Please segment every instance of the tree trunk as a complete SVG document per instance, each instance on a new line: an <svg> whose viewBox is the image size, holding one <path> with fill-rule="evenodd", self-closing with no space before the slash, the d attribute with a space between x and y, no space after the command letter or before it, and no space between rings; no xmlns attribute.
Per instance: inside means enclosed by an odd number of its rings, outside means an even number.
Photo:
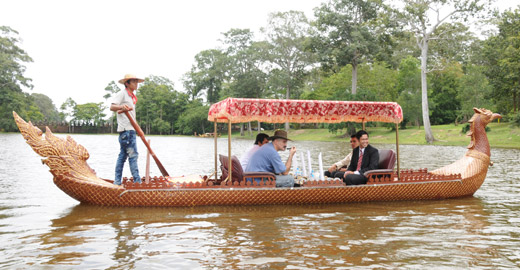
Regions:
<svg viewBox="0 0 520 270"><path fill-rule="evenodd" d="M427 87L427 64L428 44L427 37L422 41L421 52L421 79L422 101L422 109L423 123L425 132L425 136L426 142L430 144L434 142L434 137L432 132L431 127L429 116L428 100Z"/></svg>
<svg viewBox="0 0 520 270"><path fill-rule="evenodd" d="M243 123L239 123L240 125L240 136L244 136L244 132Z"/></svg>
<svg viewBox="0 0 520 270"><path fill-rule="evenodd" d="M357 94L357 63L353 63L352 66L352 86L351 84L352 90L352 94L355 95Z"/></svg>
<svg viewBox="0 0 520 270"><path fill-rule="evenodd" d="M516 114L517 110L517 106L516 97L516 93L517 92L513 91L513 112L515 112Z"/></svg>
<svg viewBox="0 0 520 270"><path fill-rule="evenodd" d="M249 120L248 125L248 132L249 136L252 136L252 132L251 123Z"/></svg>

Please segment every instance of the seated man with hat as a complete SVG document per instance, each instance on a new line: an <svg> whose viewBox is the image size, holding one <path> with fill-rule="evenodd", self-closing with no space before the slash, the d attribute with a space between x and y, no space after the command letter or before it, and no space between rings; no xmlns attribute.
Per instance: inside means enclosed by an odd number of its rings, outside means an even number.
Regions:
<svg viewBox="0 0 520 270"><path fill-rule="evenodd" d="M291 167L293 157L296 151L296 147L292 147L290 150L289 156L284 165L278 152L286 149L288 140L286 131L282 130L276 130L273 136L269 138L272 142L262 145L253 155L249 161L245 171L250 172L269 172L277 174L276 179L276 187L294 187L294 177L288 174Z"/></svg>

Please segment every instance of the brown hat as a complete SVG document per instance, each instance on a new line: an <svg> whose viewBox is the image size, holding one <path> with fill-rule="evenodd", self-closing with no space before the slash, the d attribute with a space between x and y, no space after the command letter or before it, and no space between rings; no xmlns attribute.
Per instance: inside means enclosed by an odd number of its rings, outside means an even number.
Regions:
<svg viewBox="0 0 520 270"><path fill-rule="evenodd" d="M133 79L139 80L138 81L138 83L140 83L144 82L144 80L136 77L137 76L135 76L131 74L126 74L123 79L119 80L118 82L122 84L125 84L128 80Z"/></svg>
<svg viewBox="0 0 520 270"><path fill-rule="evenodd" d="M291 139L287 138L287 132L283 130L278 130L280 129L276 130L273 136L268 138L270 139L268 140L274 140L278 138L284 139L292 141Z"/></svg>

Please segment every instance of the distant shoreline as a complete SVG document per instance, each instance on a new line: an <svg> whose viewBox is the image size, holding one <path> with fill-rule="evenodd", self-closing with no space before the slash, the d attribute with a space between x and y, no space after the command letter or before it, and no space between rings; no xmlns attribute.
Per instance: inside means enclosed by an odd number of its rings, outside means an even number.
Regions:
<svg viewBox="0 0 520 270"><path fill-rule="evenodd" d="M511 128L509 123L494 123L487 124L490 130L487 134L491 148L520 149L520 128L517 127ZM442 125L432 126L433 133L436 140L432 145L447 146L467 146L470 142L470 138L461 132L464 124L455 125L450 123L449 125ZM345 142L349 139L343 136L345 129L339 131L335 134L331 133L328 129L291 129L289 132L289 138L298 141L318 141ZM405 129L399 129L399 145L428 145L425 140L423 127L412 127ZM396 140L395 136L395 132L385 127L368 127L366 128L370 135L370 142L374 144L395 144ZM233 131L232 138L239 139L254 140L257 133L255 130L250 137L246 129L244 132L245 136L240 136L239 132ZM60 135L69 135L73 137L75 135L116 135L116 133L106 133L102 134L86 133L54 133ZM150 134L145 136L162 136L185 137L194 137L187 135L154 135ZM227 131L219 131L223 133L218 138L227 138ZM275 131L267 130L262 132L272 135ZM3 132L4 135L16 132Z"/></svg>
<svg viewBox="0 0 520 270"><path fill-rule="evenodd" d="M511 128L509 123L495 123L488 124L490 130L487 134L491 148L499 148L520 149L520 128L517 127ZM436 140L432 145L450 146L468 146L471 138L462 133L462 129L465 124L454 125L453 123L448 125L442 125L432 126L433 133ZM297 141L319 141L346 142L349 138L343 137L345 129L339 131L335 134L331 133L328 129L291 129L288 134L290 139ZM425 140L424 131L424 127L413 127L405 129L399 129L399 144L404 145L428 145ZM370 135L370 142L374 144L395 144L396 140L395 133L396 132L384 127L367 127L366 129ZM239 132L233 132L232 137L234 138L249 139L253 140L257 133L253 130L253 136L248 136L247 129L244 136L240 136ZM272 135L274 131L266 130L265 133ZM225 133L220 137L227 137Z"/></svg>

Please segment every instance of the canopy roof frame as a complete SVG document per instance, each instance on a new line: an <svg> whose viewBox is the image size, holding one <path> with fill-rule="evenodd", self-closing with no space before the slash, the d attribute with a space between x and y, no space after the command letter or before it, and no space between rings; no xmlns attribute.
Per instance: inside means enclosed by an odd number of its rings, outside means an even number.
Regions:
<svg viewBox="0 0 520 270"><path fill-rule="evenodd" d="M392 102L347 101L313 100L268 99L228 98L212 105L208 113L208 121L223 123L230 121L233 123L238 123L256 121L270 123L283 123L287 122L296 123L313 123L372 122L400 123L403 119L402 109L399 104Z"/></svg>

